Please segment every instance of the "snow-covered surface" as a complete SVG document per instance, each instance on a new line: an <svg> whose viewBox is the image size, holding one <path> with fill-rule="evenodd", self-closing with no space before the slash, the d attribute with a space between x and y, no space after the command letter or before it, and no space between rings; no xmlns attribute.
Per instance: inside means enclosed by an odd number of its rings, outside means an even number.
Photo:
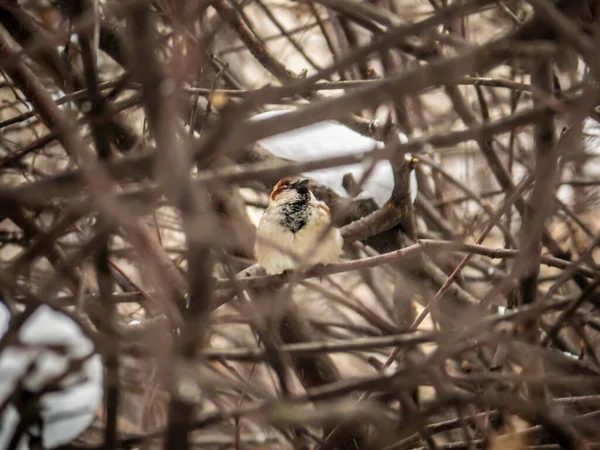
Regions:
<svg viewBox="0 0 600 450"><path fill-rule="evenodd" d="M19 330L18 340L14 340L0 351L0 404L4 404L13 393L19 381L28 392L38 392L46 387L53 380L68 372L69 362L83 359L94 352L94 346L90 339L83 334L79 326L69 317L46 306L40 306L24 323ZM74 370L60 382L60 388L54 392L47 392L40 397L40 416L43 421L43 448L52 448L70 442L85 430L91 423L102 398L103 368L100 356L95 354L84 362L80 370ZM0 449L7 448L19 421L19 414L14 403L9 402L0 418ZM4 304L0 303L0 337L4 336L9 326L10 313ZM29 448L29 438L25 432L19 444L18 450L25 450ZM32 435L39 436L38 426L33 426L28 430Z"/></svg>
<svg viewBox="0 0 600 450"><path fill-rule="evenodd" d="M263 147L277 157L295 161L307 161L322 158L366 152L383 147L383 143L362 135L335 121L323 121L257 141ZM382 160L375 165L374 169L364 184L359 198L372 198L381 207L390 197L394 186L392 166L387 160ZM345 174L350 173L359 184L365 173L371 167L371 162L365 161L360 163L307 172L304 175L320 183L328 186L341 196L349 197L342 183ZM252 117L251 120L260 120L286 113L291 110L278 110L261 113ZM413 170L410 180L411 196L414 203L417 192L417 184L416 175ZM407 142L407 137L403 134L399 134L401 142ZM407 153L407 158L412 157Z"/></svg>

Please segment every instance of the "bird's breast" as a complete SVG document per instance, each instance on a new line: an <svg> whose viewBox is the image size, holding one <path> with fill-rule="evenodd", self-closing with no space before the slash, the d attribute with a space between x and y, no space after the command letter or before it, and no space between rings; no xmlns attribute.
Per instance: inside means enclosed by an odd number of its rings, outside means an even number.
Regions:
<svg viewBox="0 0 600 450"><path fill-rule="evenodd" d="M304 199L300 199L281 206L279 212L281 225L293 233L296 233L302 229L306 225L310 218L310 211L308 207L308 203Z"/></svg>

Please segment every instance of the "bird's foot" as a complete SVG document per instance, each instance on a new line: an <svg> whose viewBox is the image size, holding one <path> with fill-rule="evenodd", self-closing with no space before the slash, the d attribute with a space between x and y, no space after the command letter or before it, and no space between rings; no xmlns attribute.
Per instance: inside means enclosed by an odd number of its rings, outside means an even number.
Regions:
<svg viewBox="0 0 600 450"><path fill-rule="evenodd" d="M290 269L286 269L279 273L272 273L271 276L273 277L268 284L268 286L272 289L278 290L282 285L284 283L288 280L292 271Z"/></svg>
<svg viewBox="0 0 600 450"><path fill-rule="evenodd" d="M284 271L280 273L280 276L283 280L287 280L290 276L292 273L292 269L285 269Z"/></svg>
<svg viewBox="0 0 600 450"><path fill-rule="evenodd" d="M311 269L311 272L317 276L318 276L320 282L321 282L324 275L324 270L326 266L326 264L320 263L315 263Z"/></svg>

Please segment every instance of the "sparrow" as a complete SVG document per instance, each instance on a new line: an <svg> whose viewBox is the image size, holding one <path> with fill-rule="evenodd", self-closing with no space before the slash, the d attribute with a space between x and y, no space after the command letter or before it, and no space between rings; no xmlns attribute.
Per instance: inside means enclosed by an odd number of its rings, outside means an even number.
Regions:
<svg viewBox="0 0 600 450"><path fill-rule="evenodd" d="M335 263L339 260L343 245L343 239L338 228L333 226L330 211L326 204L318 200L308 188L308 179L291 180L286 177L277 183L270 194L269 204L259 222L257 229L257 239L254 250L257 263L269 274L279 274L287 270L296 268L303 262L310 265ZM327 229L327 234L323 236Z"/></svg>

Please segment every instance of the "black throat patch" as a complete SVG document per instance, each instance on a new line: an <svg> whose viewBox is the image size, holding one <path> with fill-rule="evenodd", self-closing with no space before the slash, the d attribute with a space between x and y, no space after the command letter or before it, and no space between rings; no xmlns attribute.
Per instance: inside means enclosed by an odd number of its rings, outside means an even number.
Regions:
<svg viewBox="0 0 600 450"><path fill-rule="evenodd" d="M298 192L298 197L293 201L282 206L282 213L281 225L288 229L293 233L296 233L305 226L308 221L310 213L308 209L310 198L310 194L307 190L306 192Z"/></svg>

